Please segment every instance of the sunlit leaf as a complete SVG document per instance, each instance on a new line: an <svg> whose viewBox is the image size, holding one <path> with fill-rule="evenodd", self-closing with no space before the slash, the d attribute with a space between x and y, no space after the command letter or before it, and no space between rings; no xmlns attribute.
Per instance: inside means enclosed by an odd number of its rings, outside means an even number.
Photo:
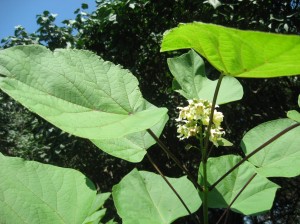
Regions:
<svg viewBox="0 0 300 224"><path fill-rule="evenodd" d="M231 210L247 215L261 213L269 210L272 206L276 191L280 187L264 177L257 174L250 183L231 206ZM251 177L256 174L254 166L247 162L245 162L220 182L208 195L208 206L211 208L225 208L229 205ZM209 158L207 164L208 183L211 185L217 181L221 176L240 161L242 157L231 155L224 156L213 158ZM201 184L203 182L202 173L202 164L200 167L199 179Z"/></svg>
<svg viewBox="0 0 300 224"><path fill-rule="evenodd" d="M118 138L135 132L142 131L155 125L165 116L167 109L163 108L154 108L145 110L141 110L144 104L144 100L138 87L138 81L129 71L124 69L109 62L104 61L89 51L65 49L58 49L52 52L44 47L36 45L29 46L18 46L0 51L0 88L9 95L34 112L38 114L56 126L69 133L82 137L92 139L97 139Z"/></svg>
<svg viewBox="0 0 300 224"><path fill-rule="evenodd" d="M139 171L135 169L124 177L121 182L113 187L113 193L112 193L115 205L118 213L122 219L123 224L141 223L146 224L165 224L170 223L180 217L188 215L188 213L175 194L162 178L162 177L156 174L144 171ZM200 207L201 202L197 192L192 183L185 177L179 178L167 178L187 205L191 212L195 212Z"/></svg>
<svg viewBox="0 0 300 224"><path fill-rule="evenodd" d="M116 157L121 158L130 162L140 162L146 154L146 150L157 142L145 131L141 131L141 132L130 134L120 138L112 139L91 140L94 144L107 153ZM168 117L166 114L157 124L150 128L153 133L157 136L160 136L167 121L168 121ZM155 106L146 101L145 102L145 109L156 108Z"/></svg>
<svg viewBox="0 0 300 224"><path fill-rule="evenodd" d="M81 224L89 215L92 210L94 202L96 198L96 189L92 182L82 174L75 170L47 165L32 161L25 161L19 158L7 157L0 154L0 174L1 178L0 187L0 211L1 223L15 223L13 224L24 223L39 224L67 223Z"/></svg>
<svg viewBox="0 0 300 224"><path fill-rule="evenodd" d="M181 89L175 90L186 98L191 99L197 98L198 99L204 99L208 100L212 102L217 83L217 80L213 81L206 77L204 63L202 59L195 51L192 50L187 53L175 58L168 58L168 65L171 72L175 78L180 88ZM238 100L242 98L243 94L243 89L241 85L238 80L233 77L227 76L223 78L221 86L217 100L217 104L222 104Z"/></svg>
<svg viewBox="0 0 300 224"><path fill-rule="evenodd" d="M161 51L167 51L192 48L209 61L220 72L230 76L240 77L263 78L282 76L296 75L300 74L300 63L297 62L300 57L300 39L299 35L288 35L276 34L253 31L244 31L212 24L208 24L197 22L182 25L178 27L170 30L166 32L163 39Z"/></svg>
<svg viewBox="0 0 300 224"><path fill-rule="evenodd" d="M299 148L300 144L300 126L298 126L283 135L251 157L249 159L249 163L250 162L257 167L257 172L267 177L292 177L296 176L300 174L300 152ZM249 131L242 139L241 146L245 154L248 155L258 147L286 128L291 126L297 124L295 121L288 119L279 119L268 122L259 125Z"/></svg>

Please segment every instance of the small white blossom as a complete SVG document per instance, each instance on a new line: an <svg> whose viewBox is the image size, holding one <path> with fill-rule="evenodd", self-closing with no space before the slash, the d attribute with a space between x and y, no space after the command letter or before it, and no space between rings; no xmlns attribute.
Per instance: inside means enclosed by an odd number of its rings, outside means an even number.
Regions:
<svg viewBox="0 0 300 224"><path fill-rule="evenodd" d="M204 131L201 126L207 126L209 122L209 117L212 109L212 105L209 101L205 100L197 99L192 100L188 100L189 105L185 107L178 107L179 111L179 117L175 120L179 123L177 126L177 132L179 133L178 138L181 140L191 137L194 137L198 135L200 131ZM214 109L213 123L210 132L209 140L215 145L218 146L218 142L225 133L221 127L221 123L224 117L222 113Z"/></svg>
<svg viewBox="0 0 300 224"><path fill-rule="evenodd" d="M218 147L219 145L218 143L222 137L225 133L221 127L215 128L212 127L210 131L210 134L209 139L214 145Z"/></svg>
<svg viewBox="0 0 300 224"><path fill-rule="evenodd" d="M215 109L213 118L213 122L216 126L220 126L221 122L223 121L223 117L224 117L222 113L221 112L217 112Z"/></svg>

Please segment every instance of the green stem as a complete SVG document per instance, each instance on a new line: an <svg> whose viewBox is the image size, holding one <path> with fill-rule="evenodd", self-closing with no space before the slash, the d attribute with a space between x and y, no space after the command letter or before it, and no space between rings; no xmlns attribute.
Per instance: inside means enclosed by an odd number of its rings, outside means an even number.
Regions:
<svg viewBox="0 0 300 224"><path fill-rule="evenodd" d="M203 171L202 169L203 175L203 202L202 200L203 206L203 216L204 224L208 224L208 191L209 193L207 178L207 160L203 158L207 157L206 156L206 150L204 147L202 150L202 165Z"/></svg>
<svg viewBox="0 0 300 224"><path fill-rule="evenodd" d="M203 197L202 201L203 207L203 218L204 224L207 224L208 222L208 192L207 173L207 163L205 158L207 157L207 151L204 146L203 143L204 136L203 135L203 126L201 123L199 134L200 135L198 139L199 139L200 146L202 157L201 156L201 161L203 165L202 169L203 177Z"/></svg>
<svg viewBox="0 0 300 224"><path fill-rule="evenodd" d="M209 190L207 180L207 160L205 159L207 156L207 151L204 146L203 143L204 136L203 135L203 126L204 125L200 124L199 136L196 138L199 140L202 157L201 158L202 165L203 187L203 196L202 200L203 208L203 218L204 224L208 224L208 194Z"/></svg>
<svg viewBox="0 0 300 224"><path fill-rule="evenodd" d="M224 74L221 74L218 80L218 82L216 86L212 103L212 107L208 125L204 141L204 147L203 144L203 136L201 133L200 140L200 144L202 148L202 161L203 183L203 202L202 200L203 206L203 216L204 224L208 224L208 196L209 188L207 179L207 165L208 153L207 155L208 150L209 136L213 121L213 117L216 104L216 102L218 94Z"/></svg>
<svg viewBox="0 0 300 224"><path fill-rule="evenodd" d="M204 143L204 147L207 151L208 148L209 138L209 136L213 121L213 117L216 104L217 98L221 84L222 80L224 76L224 75L222 72L218 80L218 83L217 83L213 98L211 112L209 119L209 123L207 129Z"/></svg>

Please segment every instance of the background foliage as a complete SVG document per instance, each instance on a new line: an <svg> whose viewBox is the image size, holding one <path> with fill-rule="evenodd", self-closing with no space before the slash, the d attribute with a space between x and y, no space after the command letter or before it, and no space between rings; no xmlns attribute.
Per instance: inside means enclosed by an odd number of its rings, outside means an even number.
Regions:
<svg viewBox="0 0 300 224"><path fill-rule="evenodd" d="M84 11L88 6L84 4L74 12L75 20L64 20L62 27L55 24L55 15L46 11L36 17L40 28L34 33L28 33L25 28L20 26L16 28L15 35L2 40L2 47L6 48L15 45L36 43L44 45L51 49L68 47L92 50L102 57L128 69L138 78L144 98L158 106L164 106L170 109L169 114L171 119L164 131L162 139L196 176L198 164L200 160L198 152L191 150L187 152L184 148L184 142L178 142L175 134L174 119L176 115L176 107L186 103L183 98L171 90L172 80L166 60L175 54L159 53L162 35L166 30L175 27L180 23L199 21L243 29L248 29L281 33L299 34L299 28L300 10L299 1L265 1L261 0L233 1L203 1L181 0L175 1L167 0L163 1L133 0L124 1L118 0L113 1L97 0L98 7L93 13L89 14ZM101 191L111 191L112 185L118 183L122 177L134 167L152 170L147 160L137 165L113 158L98 150L90 143L85 140L74 137L62 132L28 111L4 94L0 92L0 136L1 152L7 155L12 155L80 170L93 180ZM288 110L297 109L297 98L300 92L300 81L298 77L285 77L273 79L240 79L245 93L242 100L220 107L225 114L226 138L234 142L236 146L212 152L214 156L231 153L244 155L238 145L244 133L248 130L262 122L278 118L285 117ZM300 215L300 192L299 178L283 179L277 178L273 180L283 188L278 193L273 208L269 213L255 217L244 217L251 223L286 223L296 223ZM175 177L182 174L165 156L161 156L160 150L154 146L149 151L166 175ZM232 213L228 223L242 223L242 216ZM207 63L206 67L207 73L212 79L218 74ZM219 216L220 210L211 211L211 218Z"/></svg>

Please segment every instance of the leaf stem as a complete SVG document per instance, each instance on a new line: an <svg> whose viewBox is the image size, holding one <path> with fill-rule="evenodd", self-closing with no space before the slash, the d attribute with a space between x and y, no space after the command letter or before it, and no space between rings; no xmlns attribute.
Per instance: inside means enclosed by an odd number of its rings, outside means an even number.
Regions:
<svg viewBox="0 0 300 224"><path fill-rule="evenodd" d="M253 174L243 187L237 194L232 201L228 206L219 219L216 224L219 224L220 222L223 218L226 213L227 215L226 214L226 219L227 221L227 218L228 212L231 207L233 204L237 199L240 195L250 183L254 178L257 174L256 172L255 174ZM226 223L226 221L224 222Z"/></svg>
<svg viewBox="0 0 300 224"><path fill-rule="evenodd" d="M150 153L147 153L147 157L150 162L155 169L160 175L168 185L175 194L187 211L192 218L194 219L195 223L201 224L199 217L195 214L193 215L184 201L179 194L168 180L164 175L162 172L155 163L149 154Z"/></svg>
<svg viewBox="0 0 300 224"><path fill-rule="evenodd" d="M147 131L151 136L157 143L164 152L173 160L176 164L188 177L192 182L198 189L203 190L203 188L195 179L192 175L187 169L188 168L184 167L181 163L176 157L164 144L152 131L151 129L147 129Z"/></svg>
<svg viewBox="0 0 300 224"><path fill-rule="evenodd" d="M204 186L203 193L203 202L202 200L203 206L203 218L204 224L208 224L208 195L209 189L208 189L207 172L207 161L206 161L202 159L202 165L203 171L202 169L203 175L203 188ZM202 158L205 158L206 156L206 151L204 147L202 150Z"/></svg>
<svg viewBox="0 0 300 224"><path fill-rule="evenodd" d="M227 176L244 162L257 153L265 147L276 140L280 137L288 132L293 129L299 126L300 126L300 123L296 123L296 124L290 126L283 130L277 134L261 145L249 154L243 158L243 159L230 169L221 177L213 184L210 186L209 190L211 190L218 184Z"/></svg>

